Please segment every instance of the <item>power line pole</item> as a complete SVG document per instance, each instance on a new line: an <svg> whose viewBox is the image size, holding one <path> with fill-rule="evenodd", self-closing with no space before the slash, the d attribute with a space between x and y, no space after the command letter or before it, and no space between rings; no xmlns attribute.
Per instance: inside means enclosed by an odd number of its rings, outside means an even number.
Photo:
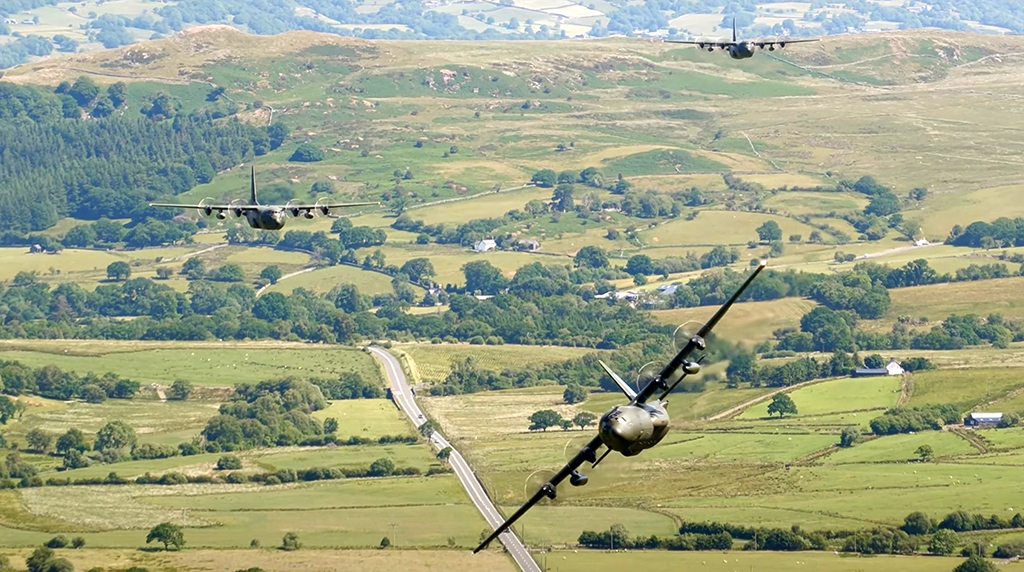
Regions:
<svg viewBox="0 0 1024 572"><path fill-rule="evenodd" d="M388 525L391 527L392 531L391 544L396 546L397 542L397 537L395 531L397 525L398 524L393 522Z"/></svg>

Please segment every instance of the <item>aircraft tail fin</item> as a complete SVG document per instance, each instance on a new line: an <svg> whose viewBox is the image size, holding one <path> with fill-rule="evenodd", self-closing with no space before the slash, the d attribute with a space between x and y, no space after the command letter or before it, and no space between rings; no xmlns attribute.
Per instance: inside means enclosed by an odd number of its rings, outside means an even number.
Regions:
<svg viewBox="0 0 1024 572"><path fill-rule="evenodd" d="M737 28L736 19L734 15L732 23L732 38L733 42L737 42L738 38L737 33Z"/></svg>
<svg viewBox="0 0 1024 572"><path fill-rule="evenodd" d="M607 375L609 375L623 393L631 400L635 398L637 394L627 383L606 364L602 361L598 360L600 365Z"/></svg>
<svg viewBox="0 0 1024 572"><path fill-rule="evenodd" d="M250 200L250 205L258 205L257 194L254 165L251 168L251 177Z"/></svg>

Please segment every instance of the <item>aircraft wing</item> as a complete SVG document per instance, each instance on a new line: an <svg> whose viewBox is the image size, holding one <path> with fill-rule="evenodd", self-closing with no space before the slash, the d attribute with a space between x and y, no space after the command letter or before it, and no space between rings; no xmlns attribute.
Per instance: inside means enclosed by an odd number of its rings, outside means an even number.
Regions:
<svg viewBox="0 0 1024 572"><path fill-rule="evenodd" d="M595 436L557 473L546 483L540 487L536 493L510 517L503 522L497 529L472 552L476 553L486 548L488 544L504 532L516 521L544 497L555 498L557 485L570 476L585 462L595 463L597 459L596 452L603 443L599 436Z"/></svg>
<svg viewBox="0 0 1024 572"><path fill-rule="evenodd" d="M690 364L687 358L697 349L705 350L705 338L758 275L767 266L767 260L762 260L759 264L732 296L697 332L665 367L656 378L650 381L633 399L632 404L644 403L658 391L662 392L659 399L664 399L688 373L686 365ZM669 386L668 381L680 366L683 366L683 374Z"/></svg>
<svg viewBox="0 0 1024 572"><path fill-rule="evenodd" d="M193 204L154 203L149 203L150 207L178 208L187 209L196 209L213 211L230 210L239 210L246 211L258 208L256 205L223 205L201 204L191 205Z"/></svg>
<svg viewBox="0 0 1024 572"><path fill-rule="evenodd" d="M353 203L331 203L309 204L299 205L291 204L287 205L287 209L308 210L320 210L325 209L350 207L361 206L381 206L381 202L357 202Z"/></svg>
<svg viewBox="0 0 1024 572"><path fill-rule="evenodd" d="M760 48L777 45L781 47L789 44L815 42L819 42L821 38L799 38L777 37L771 38L763 38L749 41L748 43L753 44Z"/></svg>
<svg viewBox="0 0 1024 572"><path fill-rule="evenodd" d="M665 42L670 43L704 46L725 47L736 45L739 42L727 40L706 40L702 41L698 40L664 40Z"/></svg>

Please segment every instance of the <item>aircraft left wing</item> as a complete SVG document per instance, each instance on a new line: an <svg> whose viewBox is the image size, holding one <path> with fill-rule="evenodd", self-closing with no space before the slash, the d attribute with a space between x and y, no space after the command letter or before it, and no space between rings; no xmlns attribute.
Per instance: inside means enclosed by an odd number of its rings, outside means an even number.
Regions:
<svg viewBox="0 0 1024 572"><path fill-rule="evenodd" d="M309 210L339 208L361 206L380 206L383 204L379 202L357 202L353 203L323 203L317 204L293 205L287 205L289 209Z"/></svg>
<svg viewBox="0 0 1024 572"><path fill-rule="evenodd" d="M233 210L250 210L258 207L252 205L221 205L199 204L184 204L162 203L149 203L150 207L176 208L205 210L210 212L214 211Z"/></svg>
<svg viewBox="0 0 1024 572"><path fill-rule="evenodd" d="M693 45L697 45L702 47L706 46L725 47L734 45L738 42L726 40L707 40L703 41L695 40L664 40L665 42L670 43Z"/></svg>
<svg viewBox="0 0 1024 572"><path fill-rule="evenodd" d="M558 472L546 483L540 487L536 493L510 517L504 522L472 552L476 553L487 547L489 543L505 531L531 508L545 497L552 499L556 498L556 490L558 485L567 478L572 477L584 462L596 463L597 459L596 452L603 443L600 436L595 436Z"/></svg>
<svg viewBox="0 0 1024 572"><path fill-rule="evenodd" d="M798 38L777 37L773 38L762 38L748 41L749 44L753 44L759 48L771 47L775 46L784 47L789 44L815 42L819 42L821 38Z"/></svg>

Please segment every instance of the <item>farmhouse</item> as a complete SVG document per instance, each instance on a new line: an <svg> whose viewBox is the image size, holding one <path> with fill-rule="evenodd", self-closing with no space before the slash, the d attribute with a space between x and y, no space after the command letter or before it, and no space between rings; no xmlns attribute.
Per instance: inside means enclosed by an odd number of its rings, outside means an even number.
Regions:
<svg viewBox="0 0 1024 572"><path fill-rule="evenodd" d="M494 250L497 246L496 242L492 239L485 239L478 242L474 245L474 250L477 252L484 252Z"/></svg>
<svg viewBox="0 0 1024 572"><path fill-rule="evenodd" d="M1001 413L980 413L976 412L970 414L964 418L964 426L971 427L990 427L998 425L1002 418L1003 414Z"/></svg>
<svg viewBox="0 0 1024 572"><path fill-rule="evenodd" d="M894 359L891 359L889 363L883 368L872 369L866 368L856 369L853 374L853 377L883 376L901 375L906 372L903 367Z"/></svg>

